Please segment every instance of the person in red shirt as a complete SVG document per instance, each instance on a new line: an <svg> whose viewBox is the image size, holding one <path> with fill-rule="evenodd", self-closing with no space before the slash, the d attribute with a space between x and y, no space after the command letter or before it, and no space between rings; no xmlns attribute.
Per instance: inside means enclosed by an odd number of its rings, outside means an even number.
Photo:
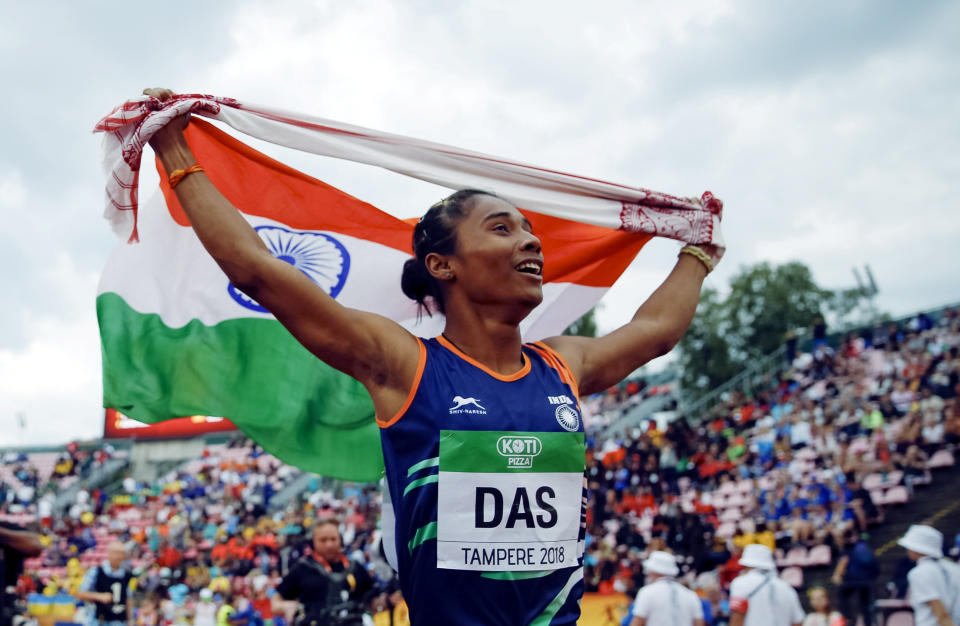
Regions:
<svg viewBox="0 0 960 626"><path fill-rule="evenodd" d="M257 533L251 540L251 546L255 548L261 546L271 551L276 551L278 548L275 537L273 534L261 529Z"/></svg>
<svg viewBox="0 0 960 626"><path fill-rule="evenodd" d="M224 568L229 557L229 550L224 537L221 537L220 542L211 549L211 559L214 564L222 569Z"/></svg>
<svg viewBox="0 0 960 626"><path fill-rule="evenodd" d="M272 600L267 594L269 587L269 578L263 574L254 578L252 584L254 595L251 603L254 610L260 613L260 617L264 620L273 619Z"/></svg>
<svg viewBox="0 0 960 626"><path fill-rule="evenodd" d="M178 568L183 559L182 554L173 545L166 543L162 543L158 551L157 563L162 567L167 567L173 570Z"/></svg>
<svg viewBox="0 0 960 626"><path fill-rule="evenodd" d="M736 547L733 556L727 562L719 567L718 576L720 583L723 588L729 588L730 583L737 577L744 568L739 561L742 550L740 547Z"/></svg>
<svg viewBox="0 0 960 626"><path fill-rule="evenodd" d="M227 544L227 547L231 557L237 560L245 561L243 560L252 561L255 553L242 536L237 536L230 539Z"/></svg>

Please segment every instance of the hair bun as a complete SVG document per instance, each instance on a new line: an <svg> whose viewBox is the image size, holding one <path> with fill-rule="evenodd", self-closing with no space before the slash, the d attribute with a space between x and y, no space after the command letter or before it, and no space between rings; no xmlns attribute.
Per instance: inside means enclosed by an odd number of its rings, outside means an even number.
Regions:
<svg viewBox="0 0 960 626"><path fill-rule="evenodd" d="M422 261L419 261L415 258L410 258L404 262L401 278L401 288L404 294L409 298L416 301L422 305L426 297L431 294L430 278Z"/></svg>

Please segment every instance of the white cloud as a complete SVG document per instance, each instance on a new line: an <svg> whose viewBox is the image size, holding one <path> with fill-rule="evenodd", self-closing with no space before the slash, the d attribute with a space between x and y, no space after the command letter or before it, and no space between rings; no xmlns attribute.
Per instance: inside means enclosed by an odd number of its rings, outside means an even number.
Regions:
<svg viewBox="0 0 960 626"><path fill-rule="evenodd" d="M24 322L25 335L30 338L26 346L20 349L0 349L0 445L19 444L21 435L29 442L57 443L69 438L98 435L103 420L99 400L101 386L99 341L96 332L96 321L92 300L97 278L96 274L78 272L68 254L60 253L51 265L41 272L39 278L61 295L66 314L31 317ZM22 412L27 416L27 427L24 433L12 427L15 415Z"/></svg>
<svg viewBox="0 0 960 626"><path fill-rule="evenodd" d="M17 170L0 175L0 210L12 210L17 207L23 206L26 201L26 189L23 184L21 171Z"/></svg>
<svg viewBox="0 0 960 626"><path fill-rule="evenodd" d="M16 411L27 411L32 441L100 431L99 346L93 314L93 285L113 239L103 222L96 142L87 131L97 116L149 83L203 91L417 136L576 172L686 195L711 189L726 201L727 256L709 282L720 290L743 264L799 259L811 266L818 281L833 288L852 284L851 266L870 263L881 286L881 306L897 313L959 298L951 253L960 234L954 189L959 175L957 99L956 3L943 2L898 8L816 2L794 8L751 0L611 1L600 10L579 2L453 3L359 0L355 2L239 2L226 11L207 3L187 16L126 13L122 21L140 24L134 49L114 16L77 8L42 19L43 7L21 3L0 27L0 68L19 88L0 103L0 209L8 223L0 236L0 265L11 293L0 316L0 438ZM371 168L253 144L394 214L415 216L446 191ZM607 330L624 322L673 267L676 244L653 241L606 298L599 322ZM142 193L153 186L152 164L146 159Z"/></svg>

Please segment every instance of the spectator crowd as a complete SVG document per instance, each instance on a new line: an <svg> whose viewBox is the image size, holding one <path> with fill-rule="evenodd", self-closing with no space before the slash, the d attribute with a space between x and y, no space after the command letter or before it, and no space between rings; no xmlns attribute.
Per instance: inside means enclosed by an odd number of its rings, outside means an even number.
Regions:
<svg viewBox="0 0 960 626"><path fill-rule="evenodd" d="M839 597L839 608L846 616L868 610L877 574L867 536L889 513L937 480L937 467L951 465L960 436L960 314L948 310L936 323L922 315L908 323L849 336L833 347L819 339L808 352L790 353L788 367L749 393L732 393L700 419L649 420L606 437L602 433L652 391L632 382L581 401L587 427L586 475L589 488L584 566L587 592L636 594L647 579L643 564L655 551L673 553L678 563L677 578L699 594L714 624L729 616L728 588L743 568L739 560L746 545L763 544L775 554L781 577L802 588L804 567L830 567L836 589L814 588L808 600L813 612L830 610L830 596ZM56 496L120 453L103 443L97 451L81 451L73 443L62 454L6 452L0 464L0 519L36 528L45 548L40 556L27 560L16 591L24 598L63 593L76 597L90 568L108 560L110 546L123 545L123 562L135 576L131 591L138 624L207 624L209 616L227 605L254 623L291 621L294 607L278 601L275 590L299 558L311 550L310 530L315 520L337 518L346 555L367 568L377 592L370 597L373 612L399 604L393 572L381 557L379 485L341 485L325 491L315 476L295 498L277 507L274 499L301 474L241 437L226 445L207 445L202 458L191 460L153 481L139 482L129 475L113 487L97 490L79 489L60 515L55 512ZM902 594L906 572L896 592Z"/></svg>

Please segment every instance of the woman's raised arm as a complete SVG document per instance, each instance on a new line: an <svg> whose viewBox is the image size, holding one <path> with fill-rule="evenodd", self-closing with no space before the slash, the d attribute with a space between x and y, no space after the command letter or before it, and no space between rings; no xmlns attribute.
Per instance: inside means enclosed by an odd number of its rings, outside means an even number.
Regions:
<svg viewBox="0 0 960 626"><path fill-rule="evenodd" d="M630 322L607 335L597 338L558 336L544 341L564 357L577 380L582 395L598 392L620 382L633 371L647 362L670 351L685 333L695 314L703 281L707 274L706 265L693 255L682 253L670 275L636 312Z"/></svg>
<svg viewBox="0 0 960 626"><path fill-rule="evenodd" d="M342 306L290 264L274 257L254 230L200 170L185 177L175 186L175 192L199 239L233 284L267 309L309 350L326 363L363 383L373 396L378 415L390 415L402 405L416 372L419 353L416 338L398 324L384 317ZM154 135L150 143L168 174L194 166L196 161L183 135L188 119L184 116L173 121ZM167 90L145 90L145 94L165 100L173 94Z"/></svg>

